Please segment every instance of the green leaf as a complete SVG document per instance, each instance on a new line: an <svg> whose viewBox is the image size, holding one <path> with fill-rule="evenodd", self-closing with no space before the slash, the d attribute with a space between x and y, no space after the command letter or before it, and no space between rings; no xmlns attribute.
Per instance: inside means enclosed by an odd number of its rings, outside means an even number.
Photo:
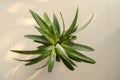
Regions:
<svg viewBox="0 0 120 80"><path fill-rule="evenodd" d="M59 34L60 34L60 26L57 18L55 14L53 16L53 22L56 27Z"/></svg>
<svg viewBox="0 0 120 80"><path fill-rule="evenodd" d="M40 50L30 50L26 51L16 50L10 50L13 52L23 54L28 55L41 54Z"/></svg>
<svg viewBox="0 0 120 80"><path fill-rule="evenodd" d="M61 36L62 38L65 33L65 25L62 13L60 12L61 17L63 26L63 31Z"/></svg>
<svg viewBox="0 0 120 80"><path fill-rule="evenodd" d="M65 51L63 47L62 49L62 47L58 42L55 47L57 52L61 55L63 54L67 56Z"/></svg>
<svg viewBox="0 0 120 80"><path fill-rule="evenodd" d="M67 43L65 44L69 43L67 44L72 43L70 42L77 39L77 37L73 35L69 35L71 36L68 36L62 40L62 43Z"/></svg>
<svg viewBox="0 0 120 80"><path fill-rule="evenodd" d="M85 45L72 42L70 43L70 42L66 44L73 49L83 51L94 51L94 49L90 47Z"/></svg>
<svg viewBox="0 0 120 80"><path fill-rule="evenodd" d="M48 64L49 66L50 61L50 57L47 62L42 66L38 68L35 68L38 70L43 68L47 66Z"/></svg>
<svg viewBox="0 0 120 80"><path fill-rule="evenodd" d="M37 63L46 58L49 54L49 52L45 53L38 57L27 61L31 61L29 63L25 64L26 66L31 65Z"/></svg>
<svg viewBox="0 0 120 80"><path fill-rule="evenodd" d="M52 45L41 45L36 48L40 49L45 48L45 47L50 46Z"/></svg>
<svg viewBox="0 0 120 80"><path fill-rule="evenodd" d="M78 7L73 21L70 27L66 32L64 36L66 37L67 36L73 33L76 27L75 28L76 24L78 15Z"/></svg>
<svg viewBox="0 0 120 80"><path fill-rule="evenodd" d="M78 38L75 36L71 36L70 39L70 41L76 40Z"/></svg>
<svg viewBox="0 0 120 80"><path fill-rule="evenodd" d="M42 34L43 34L43 35L47 40L53 44L55 44L55 40L51 37L51 35L45 32L40 28L35 26L36 29Z"/></svg>
<svg viewBox="0 0 120 80"><path fill-rule="evenodd" d="M51 50L51 46L45 46L47 47L42 47L37 50L28 50L24 51L18 50L10 50L13 52L21 54L29 55L42 54L45 52L50 51Z"/></svg>
<svg viewBox="0 0 120 80"><path fill-rule="evenodd" d="M84 29L89 25L92 20L94 16L94 14L92 14L91 18L81 27L75 32L78 32Z"/></svg>
<svg viewBox="0 0 120 80"><path fill-rule="evenodd" d="M40 27L41 27L42 31L43 31L52 36L53 34L51 32L49 27L46 23L46 22L43 21L42 18L39 17L39 15L31 10L29 10L31 14Z"/></svg>
<svg viewBox="0 0 120 80"><path fill-rule="evenodd" d="M63 47L59 44L57 44L56 47L56 49L59 54L60 56L61 54L61 57L71 64L75 66L77 66L75 63L68 58L66 53L64 49L65 48L61 48Z"/></svg>
<svg viewBox="0 0 120 80"><path fill-rule="evenodd" d="M66 54L65 50L61 47L63 46L60 46L58 43L56 46L57 51L59 54L64 64L68 69L73 70L74 70L74 67L72 65L76 66L76 64L67 57L66 57L65 53Z"/></svg>
<svg viewBox="0 0 120 80"><path fill-rule="evenodd" d="M57 31L57 26L55 26L49 18L47 14L48 13L44 13L44 17L46 20L49 25L50 23L50 30L51 28L54 34L55 40L58 41L59 39L59 35L60 37L58 30Z"/></svg>
<svg viewBox="0 0 120 80"><path fill-rule="evenodd" d="M50 57L49 61L50 60L48 67L48 72L52 72L52 71L56 57L55 49L53 45L52 51Z"/></svg>
<svg viewBox="0 0 120 80"><path fill-rule="evenodd" d="M71 31L70 35L75 32L76 32L76 31L78 27L78 25Z"/></svg>
<svg viewBox="0 0 120 80"><path fill-rule="evenodd" d="M52 47L51 45L46 45L48 46L39 46L38 50L44 51L48 52L46 51L51 51Z"/></svg>
<svg viewBox="0 0 120 80"><path fill-rule="evenodd" d="M44 20L49 27L50 27L51 23L51 22L46 12L43 14Z"/></svg>
<svg viewBox="0 0 120 80"><path fill-rule="evenodd" d="M70 62L69 62L61 56L62 61L67 68L73 71L74 69L74 68Z"/></svg>
<svg viewBox="0 0 120 80"><path fill-rule="evenodd" d="M36 68L37 70L41 69L45 67L49 64L50 61L48 60L44 65L38 68Z"/></svg>
<svg viewBox="0 0 120 80"><path fill-rule="evenodd" d="M76 57L71 55L68 53L69 58L75 61L79 62L83 61L82 60ZM66 52L67 52L67 51L66 50Z"/></svg>
<svg viewBox="0 0 120 80"><path fill-rule="evenodd" d="M56 61L59 62L61 61L60 56L56 51Z"/></svg>
<svg viewBox="0 0 120 80"><path fill-rule="evenodd" d="M37 41L44 44L50 44L50 43L44 36L36 35L25 35L25 37L31 39L35 41Z"/></svg>
<svg viewBox="0 0 120 80"><path fill-rule="evenodd" d="M53 32L54 34L53 27L51 26L52 24L50 23L52 23L46 12L43 14L44 20L48 26L52 34L54 35Z"/></svg>
<svg viewBox="0 0 120 80"><path fill-rule="evenodd" d="M24 60L16 59L14 58L15 60L27 62L29 63L25 64L26 66L35 64L46 58L49 54L50 53L45 53L43 54L38 57L32 59Z"/></svg>
<svg viewBox="0 0 120 80"><path fill-rule="evenodd" d="M45 28L43 29L48 29L49 31L49 28L46 23L41 19L43 18L40 18L38 14L31 10L29 10L31 14L40 27Z"/></svg>
<svg viewBox="0 0 120 80"><path fill-rule="evenodd" d="M67 50L67 54L70 56L73 56L79 59L81 60L79 61L87 62L88 63L95 64L95 61L91 58L84 55L79 52L76 51L68 46L64 44L65 45L63 45L66 50Z"/></svg>

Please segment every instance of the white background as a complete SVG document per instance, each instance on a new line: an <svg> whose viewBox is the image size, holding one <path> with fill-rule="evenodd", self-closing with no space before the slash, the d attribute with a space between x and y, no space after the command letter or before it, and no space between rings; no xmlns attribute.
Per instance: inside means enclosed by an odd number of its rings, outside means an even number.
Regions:
<svg viewBox="0 0 120 80"><path fill-rule="evenodd" d="M0 80L120 80L120 48L120 0L0 0ZM39 45L24 37L23 36L27 34L40 34L35 29L33 26L36 24L29 12L28 9L31 9L38 13L41 17L44 11L46 11L52 19L52 14L54 13L59 17L60 17L59 12L62 12L66 23L67 28L69 26L74 16L77 6L79 7L79 16L78 23L81 27L89 18L93 12L95 14L94 18L91 23L86 29L81 32L77 33L78 37L78 39L76 42L87 44L95 48L95 52L82 52L85 54L91 57L96 60L96 64L77 63L78 66L75 71L70 71L61 63L56 63L54 67L54 69L52 73L48 73L46 68L36 71L35 68L40 66L44 61L41 63L31 66L24 66L25 63L13 60L12 58L16 57L17 58L23 58L25 59L31 56L28 56L20 55L10 52L11 49L21 49L19 50L28 49L36 49L35 47Z"/></svg>

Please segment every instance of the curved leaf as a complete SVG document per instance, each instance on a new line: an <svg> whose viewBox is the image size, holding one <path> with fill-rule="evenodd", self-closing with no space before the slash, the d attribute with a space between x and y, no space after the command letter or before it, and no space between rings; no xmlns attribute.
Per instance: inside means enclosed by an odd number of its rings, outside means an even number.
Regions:
<svg viewBox="0 0 120 80"><path fill-rule="evenodd" d="M50 61L48 67L48 72L52 72L52 71L56 57L56 55L54 45L52 49L52 50L49 61Z"/></svg>
<svg viewBox="0 0 120 80"><path fill-rule="evenodd" d="M73 21L70 27L66 32L64 36L65 37L73 33L76 29L76 26L75 28L78 16L78 8L77 8L75 16Z"/></svg>
<svg viewBox="0 0 120 80"><path fill-rule="evenodd" d="M27 62L29 63L25 64L26 66L35 64L46 58L49 54L50 53L45 53L43 54L38 57L31 59L26 60L22 60L14 58L15 60Z"/></svg>
<svg viewBox="0 0 120 80"><path fill-rule="evenodd" d="M61 57L71 64L75 66L77 66L73 61L68 58L64 49L63 47L62 49L62 46L58 44L56 46L57 51L59 54L60 56L61 54Z"/></svg>
<svg viewBox="0 0 120 80"><path fill-rule="evenodd" d="M58 30L57 31L57 26L55 26L49 18L47 14L48 13L44 13L44 17L48 24L50 25L50 30L51 28L54 34L56 42L57 41L59 40L59 35L60 37Z"/></svg>
<svg viewBox="0 0 120 80"><path fill-rule="evenodd" d="M44 36L36 35L25 35L25 37L33 40L38 42L46 44L50 44L50 43Z"/></svg>
<svg viewBox="0 0 120 80"><path fill-rule="evenodd" d="M29 55L42 54L45 52L50 51L51 50L51 46L45 46L43 47L42 47L36 50L30 50L26 51L16 50L10 50L13 52L21 54Z"/></svg>
<svg viewBox="0 0 120 80"><path fill-rule="evenodd" d="M41 51L40 53L41 50L30 50L26 51L16 50L10 50L13 52L23 54L28 55L41 54Z"/></svg>
<svg viewBox="0 0 120 80"><path fill-rule="evenodd" d="M45 11L43 15L44 19L44 20L49 27L50 27L51 23L51 22L46 12ZM50 29L52 30L51 27Z"/></svg>
<svg viewBox="0 0 120 80"><path fill-rule="evenodd" d="M68 55L70 54L72 56L76 57L82 61L85 62L95 64L95 61L93 59L82 54L81 53L74 50L68 46L67 45L63 45L64 47L67 51Z"/></svg>
<svg viewBox="0 0 120 80"><path fill-rule="evenodd" d="M63 26L63 31L61 36L62 38L65 33L65 25L62 13L60 12L61 17Z"/></svg>
<svg viewBox="0 0 120 80"><path fill-rule="evenodd" d="M68 44L72 42L72 41L77 39L77 37L73 35L69 36L68 36L62 40L62 43L67 43L65 44L69 43Z"/></svg>
<svg viewBox="0 0 120 80"><path fill-rule="evenodd" d="M57 18L55 14L53 16L53 22L56 27L59 34L60 34L60 26Z"/></svg>
<svg viewBox="0 0 120 80"><path fill-rule="evenodd" d="M59 62L61 61L60 56L56 51L56 61Z"/></svg>
<svg viewBox="0 0 120 80"><path fill-rule="evenodd" d="M45 67L49 64L50 61L48 60L44 65L38 68L36 68L37 70L41 69Z"/></svg>
<svg viewBox="0 0 120 80"><path fill-rule="evenodd" d="M52 34L49 27L47 26L46 22L43 21L42 18L40 18L38 14L31 10L29 10L31 14L35 20L44 32L48 33L49 35L53 35Z"/></svg>
<svg viewBox="0 0 120 80"><path fill-rule="evenodd" d="M66 44L73 49L83 51L94 51L94 49L92 47L81 44L76 43L72 42Z"/></svg>
<svg viewBox="0 0 120 80"><path fill-rule="evenodd" d="M40 28L35 26L36 29L42 34L43 34L43 35L47 40L53 44L55 44L55 42L54 38L52 38L50 34L48 34L45 32Z"/></svg>
<svg viewBox="0 0 120 80"><path fill-rule="evenodd" d="M46 58L49 54L48 52L46 53L45 53L38 57L30 60L26 60L30 62L24 65L27 65L25 66L31 65L37 63Z"/></svg>
<svg viewBox="0 0 120 80"><path fill-rule="evenodd" d="M73 60L77 62L81 62L82 60L76 57L69 54L68 53L68 57Z"/></svg>
<svg viewBox="0 0 120 80"><path fill-rule="evenodd" d="M61 56L62 61L67 68L73 71L74 69L74 68L71 63L70 63L62 57Z"/></svg>
<svg viewBox="0 0 120 80"><path fill-rule="evenodd" d="M91 18L81 27L76 31L76 32L80 31L84 29L89 25L92 20L94 16L94 14L92 14Z"/></svg>

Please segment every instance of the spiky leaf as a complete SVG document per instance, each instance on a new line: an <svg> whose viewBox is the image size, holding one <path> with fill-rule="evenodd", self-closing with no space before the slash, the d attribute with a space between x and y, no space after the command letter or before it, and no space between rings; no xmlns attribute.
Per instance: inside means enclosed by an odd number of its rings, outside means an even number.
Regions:
<svg viewBox="0 0 120 80"><path fill-rule="evenodd" d="M51 38L53 37L49 34L45 32L40 28L35 26L36 29L42 34L43 34L43 35L47 40L53 44L55 44L55 42L54 38Z"/></svg>
<svg viewBox="0 0 120 80"><path fill-rule="evenodd" d="M81 53L74 50L68 46L67 45L63 45L69 56L73 56L79 59L81 59L79 60L85 62L95 64L95 61L89 57L86 56L82 54Z"/></svg>
<svg viewBox="0 0 120 80"><path fill-rule="evenodd" d="M65 66L69 69L73 71L74 69L74 68L71 63L66 60L61 56L61 58Z"/></svg>
<svg viewBox="0 0 120 80"><path fill-rule="evenodd" d="M78 7L73 21L69 29L66 31L65 36L65 37L72 34L74 32L77 20L78 16Z"/></svg>
<svg viewBox="0 0 120 80"><path fill-rule="evenodd" d="M56 27L59 34L60 34L60 26L57 18L55 14L53 16L53 22Z"/></svg>
<svg viewBox="0 0 120 80"><path fill-rule="evenodd" d="M46 46L42 47L38 48L40 49L34 50L28 50L24 51L18 50L10 50L13 52L21 54L29 55L42 54L45 52L49 52L51 50L51 46Z"/></svg>
<svg viewBox="0 0 120 80"><path fill-rule="evenodd" d="M48 13L44 13L44 17L47 22L49 25L50 29L52 29L55 39L57 42L59 39L59 35L60 37L59 32L57 28L56 24L53 24L51 20L49 18L47 14Z"/></svg>
<svg viewBox="0 0 120 80"><path fill-rule="evenodd" d="M75 50L86 51L94 51L94 49L89 46L87 46L85 45L72 42L70 42L65 44L69 45L68 46Z"/></svg>
<svg viewBox="0 0 120 80"><path fill-rule="evenodd" d="M94 16L94 14L92 14L91 18L81 27L75 32L79 32L84 29L89 25L92 20Z"/></svg>
<svg viewBox="0 0 120 80"><path fill-rule="evenodd" d="M26 35L24 36L35 41L45 44L50 44L50 43L44 36L36 35Z"/></svg>
<svg viewBox="0 0 120 80"><path fill-rule="evenodd" d="M56 55L54 46L53 45L52 51L50 55L50 61L48 67L48 72L51 72L53 68L54 63L56 58Z"/></svg>
<svg viewBox="0 0 120 80"><path fill-rule="evenodd" d="M57 43L56 48L60 56L65 60L71 64L75 66L76 66L76 64L68 58L64 49L63 47L62 49L62 46L58 44Z"/></svg>

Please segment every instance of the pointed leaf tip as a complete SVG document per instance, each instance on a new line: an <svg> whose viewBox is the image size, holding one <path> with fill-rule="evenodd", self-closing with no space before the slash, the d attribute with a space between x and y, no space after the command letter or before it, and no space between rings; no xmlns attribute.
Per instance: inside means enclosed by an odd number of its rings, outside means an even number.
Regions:
<svg viewBox="0 0 120 80"><path fill-rule="evenodd" d="M77 8L74 18L71 25L70 26L66 32L64 36L65 37L72 34L73 32L74 34L74 30L75 30L78 17L78 8Z"/></svg>
<svg viewBox="0 0 120 80"><path fill-rule="evenodd" d="M94 13L93 13L89 20L81 27L76 31L76 32L80 31L84 29L89 25L92 20L94 16Z"/></svg>

